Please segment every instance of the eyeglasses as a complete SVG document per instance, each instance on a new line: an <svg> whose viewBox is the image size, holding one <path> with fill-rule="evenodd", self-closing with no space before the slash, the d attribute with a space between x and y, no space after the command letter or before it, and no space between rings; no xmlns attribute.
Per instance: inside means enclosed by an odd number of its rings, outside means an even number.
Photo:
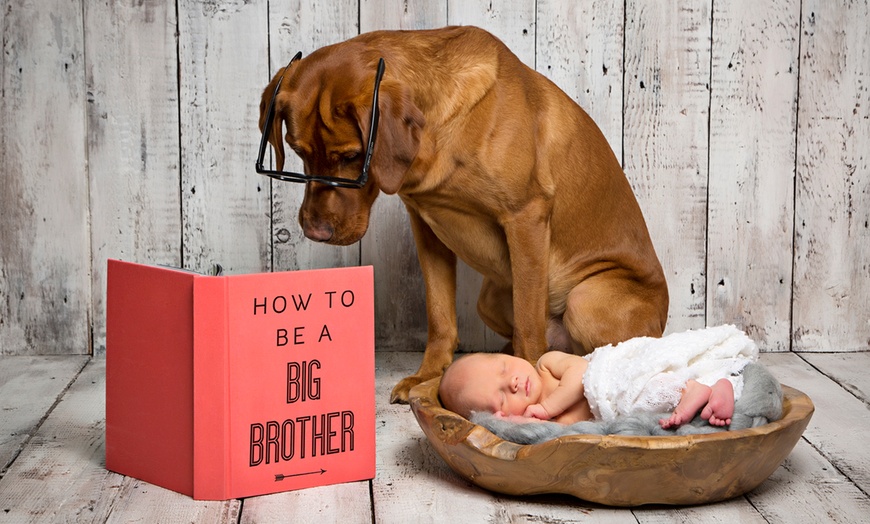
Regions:
<svg viewBox="0 0 870 524"><path fill-rule="evenodd" d="M302 53L298 52L290 61L278 81L270 102L260 144L256 165L256 172L280 181L305 183L310 182L317 182L340 188L361 188L366 184L371 160L374 148L379 118L378 98L379 86L385 70L385 63L383 57L379 61L373 91L371 119L368 138L362 170L359 176L355 179L326 176L320 176L298 173L265 169L263 164L268 138L268 134L271 130L275 114L275 99L280 89L284 76L294 62L302 57Z"/></svg>

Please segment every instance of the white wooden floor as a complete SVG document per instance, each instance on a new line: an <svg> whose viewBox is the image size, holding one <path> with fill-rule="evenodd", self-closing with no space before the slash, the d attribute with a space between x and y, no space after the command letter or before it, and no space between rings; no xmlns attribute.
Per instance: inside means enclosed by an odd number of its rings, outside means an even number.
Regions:
<svg viewBox="0 0 870 524"><path fill-rule="evenodd" d="M391 385L418 366L420 353L385 353L377 355L377 475L375 480L224 502L203 502L104 470L104 360L81 357L0 356L0 501L0 522L146 522L151 523L204 522L208 523L335 522L350 523L469 522L870 522L870 409L870 353L826 354L763 354L762 360L782 382L800 389L812 398L817 409L802 439L782 466L753 493L723 503L694 507L646 507L631 509L611 509L563 496L516 498L486 492L460 479L447 468L428 443L408 407L388 404Z"/></svg>

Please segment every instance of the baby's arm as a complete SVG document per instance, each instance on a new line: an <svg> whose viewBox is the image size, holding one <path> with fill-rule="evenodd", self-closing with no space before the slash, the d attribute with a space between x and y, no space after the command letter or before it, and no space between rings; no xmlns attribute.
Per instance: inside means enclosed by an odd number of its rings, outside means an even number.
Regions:
<svg viewBox="0 0 870 524"><path fill-rule="evenodd" d="M584 393L583 384L583 376L588 364L586 360L579 356L558 351L551 351L546 353L538 360L537 367L540 374L548 373L560 381L557 388L539 403L529 406L523 416L545 419L555 418L582 398Z"/></svg>

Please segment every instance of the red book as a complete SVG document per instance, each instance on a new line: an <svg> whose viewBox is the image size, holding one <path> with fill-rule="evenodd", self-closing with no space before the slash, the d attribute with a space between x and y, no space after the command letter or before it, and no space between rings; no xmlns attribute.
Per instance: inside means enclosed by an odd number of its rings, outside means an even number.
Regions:
<svg viewBox="0 0 870 524"><path fill-rule="evenodd" d="M107 301L106 468L183 493L199 500L221 500L373 478L375 474L374 330L373 275L371 266L350 268L224 276L205 276L182 270L109 260Z"/></svg>

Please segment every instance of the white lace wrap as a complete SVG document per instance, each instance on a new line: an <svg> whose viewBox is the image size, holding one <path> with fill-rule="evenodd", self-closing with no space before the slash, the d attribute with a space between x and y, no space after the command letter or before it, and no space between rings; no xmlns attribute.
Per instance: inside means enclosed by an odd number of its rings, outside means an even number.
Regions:
<svg viewBox="0 0 870 524"><path fill-rule="evenodd" d="M667 335L662 338L640 337L631 339L614 346L610 345L599 348L585 357L590 362L584 377L585 394L596 420L609 420L636 412L668 412L673 410L679 402L682 390L688 380L693 379L705 385L712 385L723 377L729 379L734 386L735 400L741 395L743 383L740 374L746 365L757 360L758 349L755 343L732 324Z"/></svg>

